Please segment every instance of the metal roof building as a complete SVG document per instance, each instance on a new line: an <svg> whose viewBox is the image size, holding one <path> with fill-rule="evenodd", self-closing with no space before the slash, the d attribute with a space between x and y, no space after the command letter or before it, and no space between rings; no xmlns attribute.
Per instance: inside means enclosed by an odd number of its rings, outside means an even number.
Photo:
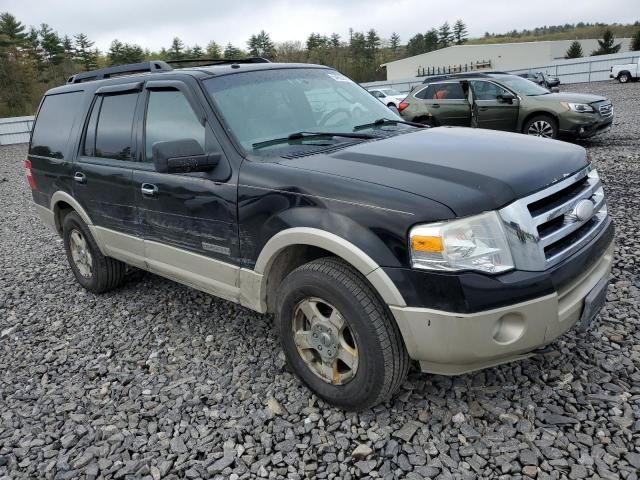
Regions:
<svg viewBox="0 0 640 480"><path fill-rule="evenodd" d="M527 68L533 65L544 65L555 60L562 59L573 40L561 40L559 41L548 41L490 44L472 44L458 45L445 48L384 64L387 74L387 80L404 79L422 74L422 70L443 69L471 68L471 65L496 70L513 70ZM598 39L584 39L580 41L585 56L590 55L592 51L598 48ZM629 50L630 38L616 39L616 43L621 43L621 53Z"/></svg>

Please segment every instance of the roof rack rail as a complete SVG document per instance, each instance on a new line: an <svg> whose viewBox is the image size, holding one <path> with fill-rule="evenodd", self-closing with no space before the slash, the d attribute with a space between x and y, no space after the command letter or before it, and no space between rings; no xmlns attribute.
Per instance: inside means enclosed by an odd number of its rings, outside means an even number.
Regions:
<svg viewBox="0 0 640 480"><path fill-rule="evenodd" d="M201 59L203 58L189 59L169 60L165 63L172 64L195 63L203 64L201 66L213 65L234 64L241 64L264 63L272 63L268 59L261 57L246 57L248 58L234 59L217 58Z"/></svg>
<svg viewBox="0 0 640 480"><path fill-rule="evenodd" d="M168 63L158 60L152 60L138 63L108 67L101 69L85 72L81 72L68 78L67 84L71 84L99 80L116 76L121 76L139 73L169 71L174 70Z"/></svg>

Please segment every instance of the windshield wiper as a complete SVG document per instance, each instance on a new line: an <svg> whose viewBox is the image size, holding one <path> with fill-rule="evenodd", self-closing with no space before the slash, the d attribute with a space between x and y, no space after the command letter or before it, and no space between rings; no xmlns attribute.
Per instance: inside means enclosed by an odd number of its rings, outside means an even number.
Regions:
<svg viewBox="0 0 640 480"><path fill-rule="evenodd" d="M370 139L381 138L378 136L369 134L361 133L337 132L325 132L303 131L290 133L287 137L280 138L259 142L252 144L253 149L258 149L279 144L286 143L295 140L305 139L319 137L341 137L363 139Z"/></svg>
<svg viewBox="0 0 640 480"><path fill-rule="evenodd" d="M419 128L430 128L426 125L414 122L384 118L380 118L371 123L359 125L354 127L354 131L373 127L377 126L381 126L391 124L401 124L413 126Z"/></svg>

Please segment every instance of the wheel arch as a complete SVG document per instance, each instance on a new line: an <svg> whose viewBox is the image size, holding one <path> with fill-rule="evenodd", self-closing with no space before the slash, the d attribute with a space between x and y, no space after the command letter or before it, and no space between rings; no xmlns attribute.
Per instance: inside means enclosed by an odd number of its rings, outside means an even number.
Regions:
<svg viewBox="0 0 640 480"><path fill-rule="evenodd" d="M54 213L54 218L56 231L60 234L62 234L62 225L66 214L74 210L91 229L93 224L89 216L79 203L68 193L61 191L57 191L52 195L50 203L50 210Z"/></svg>
<svg viewBox="0 0 640 480"><path fill-rule="evenodd" d="M270 239L261 250L253 271L246 271L241 283L251 292L246 292L253 300L248 306L263 312L274 312L275 297L279 283L294 269L303 264L323 256L335 256L345 261L365 277L387 305L407 306L404 299L395 285L381 267L365 252L347 240L333 233L321 229L306 227L295 227L281 231Z"/></svg>
<svg viewBox="0 0 640 480"><path fill-rule="evenodd" d="M616 78L619 80L622 75L625 74L629 76L630 78L634 78L631 75L630 71L626 70L623 70L619 71Z"/></svg>

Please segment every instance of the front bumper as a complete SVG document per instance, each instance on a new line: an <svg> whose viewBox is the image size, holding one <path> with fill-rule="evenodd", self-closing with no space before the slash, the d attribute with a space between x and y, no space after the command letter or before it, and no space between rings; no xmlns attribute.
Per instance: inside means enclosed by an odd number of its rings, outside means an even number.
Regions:
<svg viewBox="0 0 640 480"><path fill-rule="evenodd" d="M586 138L607 132L611 128L613 120L613 115L609 117L603 117L598 114L584 114L568 112L561 116L559 128L560 134L577 138Z"/></svg>
<svg viewBox="0 0 640 480"><path fill-rule="evenodd" d="M608 278L613 258L613 242L611 242L599 259L573 281L553 293L520 303L477 313L455 313L425 308L390 306L401 332L410 357L419 362L423 372L454 375L489 367L530 356L532 351L550 343L571 328L580 320L585 304L585 299L602 279Z"/></svg>

